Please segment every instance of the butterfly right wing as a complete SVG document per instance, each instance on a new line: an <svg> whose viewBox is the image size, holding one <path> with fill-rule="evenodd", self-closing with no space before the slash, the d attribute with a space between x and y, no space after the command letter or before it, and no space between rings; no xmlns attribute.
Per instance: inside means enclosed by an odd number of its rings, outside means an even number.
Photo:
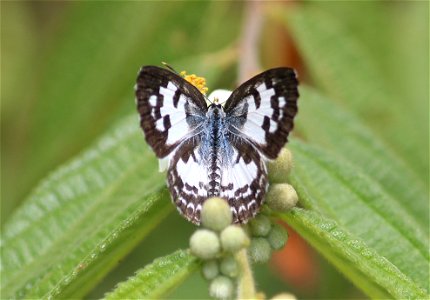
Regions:
<svg viewBox="0 0 430 300"><path fill-rule="evenodd" d="M136 83L135 91L137 106L140 116L140 123L145 135L146 140L160 159L172 153L175 148L189 138L194 136L204 122L206 117L207 106L204 98L197 88L178 75L166 69L153 66L143 66L139 72Z"/></svg>
<svg viewBox="0 0 430 300"><path fill-rule="evenodd" d="M293 121L297 112L298 88L298 81L294 69L283 67L268 70L252 78L241 85L231 94L224 107L232 136L232 139L237 139L241 142L246 141L254 145L267 159L275 159L286 142L289 134L293 127Z"/></svg>

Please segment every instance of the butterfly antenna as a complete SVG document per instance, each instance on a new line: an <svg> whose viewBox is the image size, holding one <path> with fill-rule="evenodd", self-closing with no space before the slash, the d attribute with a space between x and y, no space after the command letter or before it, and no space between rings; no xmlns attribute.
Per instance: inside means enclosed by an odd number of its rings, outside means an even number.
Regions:
<svg viewBox="0 0 430 300"><path fill-rule="evenodd" d="M179 73L171 66L167 63L165 62L161 62L162 64L163 65L170 70L175 73L179 75Z"/></svg>
<svg viewBox="0 0 430 300"><path fill-rule="evenodd" d="M208 103L213 104L214 102L210 100L208 96L204 95L203 95L207 102L210 102Z"/></svg>

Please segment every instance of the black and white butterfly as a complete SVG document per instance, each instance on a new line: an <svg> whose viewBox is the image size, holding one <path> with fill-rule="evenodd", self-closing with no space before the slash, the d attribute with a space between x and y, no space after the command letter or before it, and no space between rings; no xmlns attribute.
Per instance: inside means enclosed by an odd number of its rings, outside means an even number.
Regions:
<svg viewBox="0 0 430 300"><path fill-rule="evenodd" d="M166 69L153 66L143 66L138 74L135 92L141 127L145 134L146 140L159 158L167 158L168 162L167 180L172 199L180 213L193 223L199 224L202 204L209 197L218 196L227 200L230 205L234 223L245 223L256 214L264 199L268 186L266 162L277 157L293 127L293 120L297 112L298 82L294 70L289 68L277 68L268 70L247 81L234 90L223 106L215 102L207 105L207 98L193 85L177 74Z"/></svg>

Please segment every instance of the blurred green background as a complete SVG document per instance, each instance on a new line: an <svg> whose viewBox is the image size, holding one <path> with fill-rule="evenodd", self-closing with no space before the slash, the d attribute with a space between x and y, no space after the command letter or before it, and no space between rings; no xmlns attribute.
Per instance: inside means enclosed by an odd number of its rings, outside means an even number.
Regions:
<svg viewBox="0 0 430 300"><path fill-rule="evenodd" d="M135 78L140 66L166 61L175 68L206 77L209 88L234 88L237 84L238 63L248 50L241 47L246 25L245 14L248 2L130 2L23 2L1 1L1 219L2 225L36 184L57 166L69 160L89 145L116 120L135 111L133 89ZM329 95L343 107L353 112L379 136L404 162L424 185L428 185L428 85L429 81L428 70L428 2L269 2L260 6L263 25L256 50L263 69L283 65L292 66L299 70L301 82ZM286 290L291 291L301 298L355 298L364 296L325 261L303 243L307 253L305 258L313 264L304 278L294 278L294 274L286 275L272 265L258 267L255 272L259 288L271 295ZM175 214L171 215L107 277L89 294L89 298L98 297L154 258L187 246L192 227ZM197 273L171 296L179 298L207 298L206 284ZM308 118L319 118L299 113L295 135L300 138ZM347 90L341 83L344 76L350 80L351 89ZM359 90L363 97L348 97ZM350 60L356 53L363 60ZM364 103L353 99L367 99Z"/></svg>

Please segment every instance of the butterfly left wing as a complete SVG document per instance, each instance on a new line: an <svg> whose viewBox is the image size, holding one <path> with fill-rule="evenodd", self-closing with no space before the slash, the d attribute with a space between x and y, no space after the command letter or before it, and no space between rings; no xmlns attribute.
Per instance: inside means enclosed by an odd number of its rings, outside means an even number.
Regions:
<svg viewBox="0 0 430 300"><path fill-rule="evenodd" d="M267 159L275 159L286 142L289 133L293 127L293 120L297 112L298 86L298 81L294 70L290 68L275 68L264 72L254 77L241 85L234 91L226 102L225 109L226 113L232 140L245 140L254 145Z"/></svg>
<svg viewBox="0 0 430 300"><path fill-rule="evenodd" d="M195 136L203 124L207 110L207 106L204 98L197 88L178 75L166 69L153 66L143 66L139 72L135 88L137 106L140 116L140 123L145 135L146 140L160 159L172 153L176 147L189 138Z"/></svg>

